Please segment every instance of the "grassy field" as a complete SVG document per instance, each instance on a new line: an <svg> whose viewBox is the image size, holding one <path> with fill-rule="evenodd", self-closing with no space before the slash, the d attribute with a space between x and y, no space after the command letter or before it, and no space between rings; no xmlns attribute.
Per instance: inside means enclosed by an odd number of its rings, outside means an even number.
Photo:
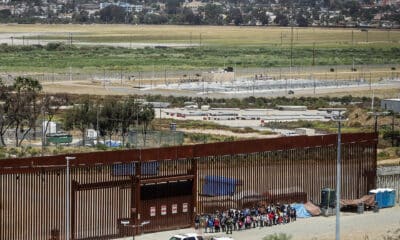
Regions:
<svg viewBox="0 0 400 240"><path fill-rule="evenodd" d="M290 66L291 60L293 66L309 66L313 64L326 66L339 65L400 64L400 31L369 30L368 32L354 29L298 28L293 29L293 49L291 49L291 28L273 27L196 26L88 25L0 25L0 37L7 40L14 36L18 39L30 39L31 44L42 43L43 46L10 46L0 45L0 71L9 72L66 72L70 67L75 68L80 72L113 71L139 71L190 70L217 68L232 66L239 68L252 68L285 67ZM141 48L93 46L97 43L125 43L125 47L132 43L153 43L157 44L168 43L190 44L194 47L178 48ZM57 40L65 44L57 46L46 46L45 40ZM69 47L68 38L72 32L73 45ZM90 45L77 45L80 41Z"/></svg>
<svg viewBox="0 0 400 240"><path fill-rule="evenodd" d="M187 26L165 25L75 25L69 24L67 25L1 25L0 29L0 33L17 33L22 34L26 33L30 38L35 39L40 35L40 39L53 39L68 40L71 32L74 40L92 42L153 42L157 43L164 42L203 44L207 45L242 46L289 45L291 42L291 28L285 27L247 27L225 26ZM393 45L399 42L400 38L400 31L392 30L380 30L372 29L368 31L361 31L358 29L328 28L294 28L293 33L293 42L295 45L310 46L314 43L318 45L331 46L335 47L339 46L357 44L376 44Z"/></svg>

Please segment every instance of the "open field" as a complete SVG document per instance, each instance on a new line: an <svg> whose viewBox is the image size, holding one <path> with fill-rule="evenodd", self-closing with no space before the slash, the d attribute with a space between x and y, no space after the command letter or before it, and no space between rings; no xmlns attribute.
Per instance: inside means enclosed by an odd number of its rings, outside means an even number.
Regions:
<svg viewBox="0 0 400 240"><path fill-rule="evenodd" d="M145 43L151 42L158 43L182 43L198 45L210 45L214 44L226 46L254 46L277 45L289 45L291 41L291 28L285 27L247 27L225 26L187 26L165 25L76 25L69 24L65 25L19 25L10 24L6 25L1 25L0 34L17 34L20 39L24 33L27 38L38 40L52 39L63 40L69 42L71 32L73 41L89 42L96 43L109 42L116 43L120 42ZM326 28L295 28L293 31L293 43L296 45L309 46L313 44L332 46L338 46L356 44L377 44L394 45L400 41L400 31L392 30L369 29L368 31L360 31L360 29Z"/></svg>
<svg viewBox="0 0 400 240"><path fill-rule="evenodd" d="M69 71L70 67L80 72L94 72L98 71L115 72L154 71L159 72L179 70L209 70L230 66L240 69L250 68L289 67L292 62L293 67L317 65L331 66L340 65L400 64L400 31L370 29L364 32L357 29L299 28L293 29L293 50L291 46L291 28L269 27L198 26L87 25L0 25L0 43L8 43L0 47L0 71L15 73L56 73ZM62 45L45 46L50 42L62 42Z"/></svg>
<svg viewBox="0 0 400 240"><path fill-rule="evenodd" d="M291 29L278 27L193 26L105 25L21 25L9 24L0 26L0 43L8 43L0 46L0 77L10 81L15 77L21 75L31 76L44 83L46 92L86 93L120 95L131 94L196 95L188 91L177 91L152 87L157 84L171 83L188 80L205 72L231 66L235 69L236 77L250 78L257 74L267 75L274 79L311 79L336 81L361 79L365 82L374 83L382 79L399 77L400 51L400 31L372 29L363 32L359 29L293 28L293 48L291 48ZM337 87L335 90L324 91L302 90L296 91L296 95L322 95L341 92L347 94L356 90ZM252 95L259 96L281 96L287 93L279 91L273 93L253 92L242 93L240 97ZM141 85L150 86L149 90L140 91ZM224 97L220 94L206 94L210 97ZM370 93L371 87L357 89ZM108 46L92 46L106 44ZM353 66L357 71L352 71Z"/></svg>

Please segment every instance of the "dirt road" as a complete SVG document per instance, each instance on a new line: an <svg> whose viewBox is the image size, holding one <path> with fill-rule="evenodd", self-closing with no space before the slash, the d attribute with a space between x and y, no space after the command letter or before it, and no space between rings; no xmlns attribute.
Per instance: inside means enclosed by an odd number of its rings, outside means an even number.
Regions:
<svg viewBox="0 0 400 240"><path fill-rule="evenodd" d="M377 213L370 211L363 214L349 213L341 213L341 239L346 240L383 240L385 236L391 236L391 239L400 239L400 206L392 208L382 209ZM305 219L299 219L295 222L285 225L276 226L265 228L259 228L232 233L232 237L236 240L259 240L268 235L278 233L284 233L292 236L291 240L326 240L335 239L335 216L330 217L316 217ZM184 229L180 230L149 234L145 234L134 238L138 240L159 240L168 239L173 235L179 233L184 233L195 232L195 229ZM212 234L205 234L206 237ZM216 234L219 235L226 235L224 234ZM126 240L131 238L125 238Z"/></svg>

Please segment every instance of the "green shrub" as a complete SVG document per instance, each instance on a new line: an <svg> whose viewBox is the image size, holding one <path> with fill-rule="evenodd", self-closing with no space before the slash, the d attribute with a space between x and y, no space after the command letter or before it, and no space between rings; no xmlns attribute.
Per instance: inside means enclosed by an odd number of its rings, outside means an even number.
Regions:
<svg viewBox="0 0 400 240"><path fill-rule="evenodd" d="M389 153L385 151L380 151L382 152L379 152L377 156L379 160L380 159L386 159L390 157L390 154Z"/></svg>
<svg viewBox="0 0 400 240"><path fill-rule="evenodd" d="M292 238L291 235L289 235L282 233L277 234L269 235L263 238L262 240L290 240Z"/></svg>
<svg viewBox="0 0 400 240"><path fill-rule="evenodd" d="M105 151L109 148L104 144L97 144L96 147L97 150Z"/></svg>

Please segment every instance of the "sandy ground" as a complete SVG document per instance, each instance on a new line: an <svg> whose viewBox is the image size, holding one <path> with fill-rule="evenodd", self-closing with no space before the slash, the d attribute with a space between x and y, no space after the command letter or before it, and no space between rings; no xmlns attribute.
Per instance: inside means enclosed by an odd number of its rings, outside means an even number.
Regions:
<svg viewBox="0 0 400 240"><path fill-rule="evenodd" d="M396 159L391 159L381 160L377 162L378 166L387 166L400 165L400 158L394 158Z"/></svg>
<svg viewBox="0 0 400 240"><path fill-rule="evenodd" d="M379 213L375 213L371 211L365 212L364 214L348 213L341 213L340 223L341 239L346 240L368 240L390 239L385 237L391 236L391 239L400 239L400 206L393 207L395 208L380 209ZM316 217L305 219L299 219L294 223L266 228L259 228L238 232L233 232L232 237L236 240L260 240L267 235L274 234L284 233L292 236L292 240L308 240L312 239L319 240L326 240L335 239L335 225L336 217L333 216L329 217ZM159 240L168 239L175 234L184 233L195 232L195 229L180 229L182 230L169 231L150 234L146 234L136 237L137 240ZM204 236L215 236L210 234L204 234ZM214 234L220 236L225 236L225 234ZM123 240L133 239L131 238L125 238ZM202 230L197 232L202 234Z"/></svg>
<svg viewBox="0 0 400 240"><path fill-rule="evenodd" d="M216 135L231 136L243 138L273 138L281 136L282 135L276 134L271 134L267 135L258 133L257 132L251 133L237 133L225 130L201 129L180 129L181 131L190 133L194 133L211 134Z"/></svg>
<svg viewBox="0 0 400 240"><path fill-rule="evenodd" d="M177 96L206 97L215 98L223 98L235 96L237 98L242 98L254 95L248 92L228 94L226 93L211 93L203 95L196 92L190 91L168 90L162 89L140 90L125 85L119 86L110 86L108 85L104 86L100 84L94 84L87 80L83 80L79 81L60 81L55 83L47 82L43 82L43 88L46 93L60 93L83 94L110 95L124 95L137 94L141 95L150 94L154 95L158 94L166 96L172 95ZM338 96L351 94L352 95L372 95L372 90L375 90L375 96L390 97L396 97L400 89L400 81L394 81L387 84L377 85L371 89L367 86L361 86L333 88L316 88L315 92L311 89L296 90L294 95L288 95L286 91L282 90L271 91L267 93L263 92L255 92L254 97L274 97L285 96L289 97L310 96L316 96L314 97L330 95ZM386 94L379 94L380 91Z"/></svg>

